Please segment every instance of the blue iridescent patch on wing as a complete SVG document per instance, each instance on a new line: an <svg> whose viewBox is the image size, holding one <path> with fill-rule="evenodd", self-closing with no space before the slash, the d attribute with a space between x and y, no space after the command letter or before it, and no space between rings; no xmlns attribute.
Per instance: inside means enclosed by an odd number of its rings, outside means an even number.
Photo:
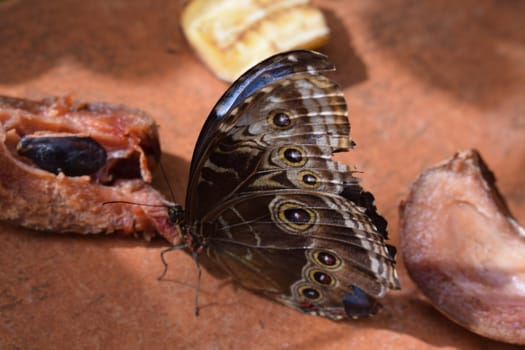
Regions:
<svg viewBox="0 0 525 350"><path fill-rule="evenodd" d="M366 317L376 313L380 305L374 299L370 297L362 290L356 286L352 286L353 294L347 294L344 296L342 301L345 309L346 314L351 318L355 318Z"/></svg>

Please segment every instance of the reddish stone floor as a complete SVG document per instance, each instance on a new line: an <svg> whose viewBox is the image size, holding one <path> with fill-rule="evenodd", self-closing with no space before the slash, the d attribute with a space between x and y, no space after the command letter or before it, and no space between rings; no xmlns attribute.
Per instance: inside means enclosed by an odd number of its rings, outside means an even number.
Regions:
<svg viewBox="0 0 525 350"><path fill-rule="evenodd" d="M163 269L158 254L166 245L160 240L149 243L134 238L90 237L33 232L2 223L0 229L0 349L56 349L60 348L149 349L277 349L510 349L514 347L484 339L455 325L433 309L408 278L400 256L399 273L403 289L386 298L382 315L369 320L339 323L301 314L206 274L202 275L201 316L193 316L196 269L190 257L180 251L169 255L168 281L158 282L156 278ZM362 184L376 195L378 207L388 220L392 244L398 241L398 205L410 184L422 170L462 149L477 147L498 177L498 184L519 222L525 222L525 87L525 2L488 0L430 1L387 0L383 1L327 1L316 1L325 11L333 33L329 44L323 50L339 68L334 76L344 88L349 104L352 136L359 146L353 151L337 158L364 171ZM163 161L178 203L184 199L191 152L205 117L227 86L212 75L195 56L183 38L177 20L181 5L176 1L71 1L3 0L0 4L0 94L31 98L70 94L84 101L102 100L144 109L158 120L165 157ZM155 185L165 192L167 187L159 175Z"/></svg>

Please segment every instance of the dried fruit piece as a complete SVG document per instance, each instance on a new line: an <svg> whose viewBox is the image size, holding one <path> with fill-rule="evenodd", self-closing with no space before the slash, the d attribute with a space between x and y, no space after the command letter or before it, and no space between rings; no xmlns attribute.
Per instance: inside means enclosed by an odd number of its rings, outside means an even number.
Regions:
<svg viewBox="0 0 525 350"><path fill-rule="evenodd" d="M54 98L41 101L34 101L0 96L0 220L6 220L22 226L34 229L87 234L92 233L109 233L132 234L143 233L146 238L159 234L175 244L180 237L175 228L169 224L166 206L171 205L161 194L148 184L151 180L151 168L159 161L160 149L156 125L153 119L143 112L105 103L75 103L69 98ZM96 152L101 146L107 157L105 163L95 174L88 176L70 177L62 172L57 174L44 170L48 165L32 161L16 152L29 140L44 140L44 148L50 144L56 154L58 148L67 155L76 155L79 149L67 150L68 142L55 143L60 136L72 141L86 138L97 143ZM102 204L111 201L121 201L150 204L157 207L123 204ZM58 159L49 167L62 166L66 163Z"/></svg>
<svg viewBox="0 0 525 350"><path fill-rule="evenodd" d="M452 159L423 172L412 186L410 194L401 207L401 249L407 269L413 280L438 310L459 324L478 334L501 341L518 344L525 344L525 229L514 220L504 200L495 186L495 179L476 151L466 151L455 155Z"/></svg>
<svg viewBox="0 0 525 350"><path fill-rule="evenodd" d="M183 30L189 42L201 58L219 78L230 82L234 80L250 67L263 59L279 52L295 49L316 49L328 41L329 33L322 11L310 5L308 0L266 0L262 1L250 0L239 1L235 0L220 0L216 1L202 0L193 0L183 11L181 21Z"/></svg>
<svg viewBox="0 0 525 350"><path fill-rule="evenodd" d="M151 171L156 165L160 157L160 146L156 125L153 119L141 111L113 105L106 103L78 103L67 97L63 98L51 98L40 101L33 101L4 96L0 96L0 124L10 136L8 145L11 150L16 153L16 146L21 138L28 136L56 136L60 135L69 136L88 136L103 146L107 154L107 162L97 175L97 180L103 183L110 183L113 179L125 176L130 177L141 178L146 182L151 182L152 177Z"/></svg>

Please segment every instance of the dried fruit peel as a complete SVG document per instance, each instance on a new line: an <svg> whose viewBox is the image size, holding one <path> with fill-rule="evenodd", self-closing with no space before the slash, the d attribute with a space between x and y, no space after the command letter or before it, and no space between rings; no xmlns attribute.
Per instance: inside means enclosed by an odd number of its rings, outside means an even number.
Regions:
<svg viewBox="0 0 525 350"><path fill-rule="evenodd" d="M179 244L180 236L177 228L169 223L167 206L173 205L149 184L152 176L150 170L158 161L161 153L156 122L144 112L106 103L90 103L76 102L68 97L34 101L6 96L0 96L0 219L26 228L64 233L142 235L147 239L160 235L173 244ZM44 170L18 153L16 147L22 136L66 135L73 137L89 137L100 142L109 156L104 167L95 174L70 177L61 172L57 174ZM104 205L104 202L148 203L148 206L120 203ZM136 173L136 178L127 176Z"/></svg>
<svg viewBox="0 0 525 350"><path fill-rule="evenodd" d="M400 245L406 267L412 279L438 310L455 322L480 335L508 343L525 344L525 251L524 228L514 220L503 198L496 187L495 178L476 150L457 153L452 159L424 171L412 186L410 193L400 209L401 218Z"/></svg>
<svg viewBox="0 0 525 350"><path fill-rule="evenodd" d="M276 53L294 49L314 49L320 47L328 40L329 30L323 15L320 10L310 5L308 0L261 1L249 0L240 1L226 0L213 1L205 0L194 0L183 11L181 19L182 28L190 44L197 52L200 57L219 78L230 82L234 80L250 67L261 60Z"/></svg>

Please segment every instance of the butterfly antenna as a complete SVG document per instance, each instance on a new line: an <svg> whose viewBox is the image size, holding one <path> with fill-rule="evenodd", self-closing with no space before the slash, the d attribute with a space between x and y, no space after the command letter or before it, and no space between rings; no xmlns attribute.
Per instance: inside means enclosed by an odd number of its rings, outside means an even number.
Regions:
<svg viewBox="0 0 525 350"><path fill-rule="evenodd" d="M161 204L154 204L142 203L127 201L122 200L118 200L116 201L107 201L102 203L102 205L113 204L128 204L141 206L152 207L166 207L165 205Z"/></svg>
<svg viewBox="0 0 525 350"><path fill-rule="evenodd" d="M174 201L174 197L175 198L173 189L169 181L162 163L163 162L159 161L159 167L163 177L167 185L169 193L170 193L171 201Z"/></svg>
<svg viewBox="0 0 525 350"><path fill-rule="evenodd" d="M166 274L168 269L168 264L165 258L165 254L172 251L186 248L189 246L185 243L177 245L176 245L166 249L162 250L160 254L161 260L164 266L164 269L160 276L157 277L158 280L162 280Z"/></svg>
<svg viewBox="0 0 525 350"><path fill-rule="evenodd" d="M199 310L200 312L199 305L199 298L201 282L202 269L198 260L198 253L194 251L192 254L194 260L196 264L198 271L195 299L195 315L199 317Z"/></svg>

